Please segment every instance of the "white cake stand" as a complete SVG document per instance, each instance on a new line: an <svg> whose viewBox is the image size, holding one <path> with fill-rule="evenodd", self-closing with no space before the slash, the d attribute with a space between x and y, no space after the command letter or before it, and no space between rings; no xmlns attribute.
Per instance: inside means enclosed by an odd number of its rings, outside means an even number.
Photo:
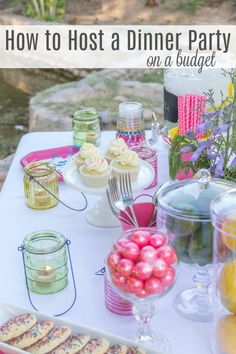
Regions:
<svg viewBox="0 0 236 354"><path fill-rule="evenodd" d="M113 215L109 205L108 200L106 194L106 187L102 187L96 188L87 187L82 181L81 177L77 170L75 162L74 163L73 158L65 167L63 173L64 182L68 185L74 189L78 190L86 194L93 195L99 195L103 197L95 205L93 208L88 211L86 217L88 222L93 225L100 227L116 227L120 226L119 220ZM140 162L141 166L140 171L138 177L136 181L132 182L132 188L135 193L142 190L149 185L150 185L154 177L154 171L151 165L141 160Z"/></svg>

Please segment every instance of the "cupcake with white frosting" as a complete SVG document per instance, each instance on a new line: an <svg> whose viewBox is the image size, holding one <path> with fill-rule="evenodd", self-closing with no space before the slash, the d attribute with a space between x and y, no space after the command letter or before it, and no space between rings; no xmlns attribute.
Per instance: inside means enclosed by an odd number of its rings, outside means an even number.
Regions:
<svg viewBox="0 0 236 354"><path fill-rule="evenodd" d="M111 168L104 157L100 155L93 155L95 156L91 156L85 160L84 164L80 167L80 172L83 183L89 187L102 187L107 185L108 184L108 180L111 175Z"/></svg>
<svg viewBox="0 0 236 354"><path fill-rule="evenodd" d="M140 163L138 155L135 151L127 150L122 153L115 159L111 161L112 174L118 178L119 178L120 174L125 173L130 173L131 181L135 181L137 178L139 173L140 167Z"/></svg>
<svg viewBox="0 0 236 354"><path fill-rule="evenodd" d="M107 150L104 155L108 163L109 163L114 159L115 159L121 155L119 154L121 154L128 149L128 147L125 142L122 138L118 138L109 142Z"/></svg>
<svg viewBox="0 0 236 354"><path fill-rule="evenodd" d="M79 152L74 155L73 158L76 164L76 166L79 172L80 167L84 164L86 159L92 156L100 154L99 149L95 146L94 145L89 143L85 143L81 148Z"/></svg>

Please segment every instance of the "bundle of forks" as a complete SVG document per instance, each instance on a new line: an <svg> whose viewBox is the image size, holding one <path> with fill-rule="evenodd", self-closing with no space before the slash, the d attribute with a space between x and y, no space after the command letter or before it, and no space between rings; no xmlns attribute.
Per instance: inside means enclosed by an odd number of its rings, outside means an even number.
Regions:
<svg viewBox="0 0 236 354"><path fill-rule="evenodd" d="M132 189L131 178L129 173L121 173L119 179L112 177L108 182L108 186L106 190L107 195L110 207L115 217L116 217L122 222L126 224L130 225L134 227L138 227L140 226L137 219L134 208L135 200ZM154 212L150 222L149 226L153 226L155 219L155 212Z"/></svg>

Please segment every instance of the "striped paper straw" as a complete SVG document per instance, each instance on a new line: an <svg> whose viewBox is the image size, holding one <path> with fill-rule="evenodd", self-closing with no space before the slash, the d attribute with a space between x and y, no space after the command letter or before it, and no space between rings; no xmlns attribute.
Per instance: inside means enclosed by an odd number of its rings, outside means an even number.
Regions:
<svg viewBox="0 0 236 354"><path fill-rule="evenodd" d="M206 97L203 95L184 94L186 95L178 95L178 122L179 134L182 135L186 134L190 130L196 133L197 126L202 123L202 116L206 109ZM203 132L197 134L197 138L199 139L203 138Z"/></svg>

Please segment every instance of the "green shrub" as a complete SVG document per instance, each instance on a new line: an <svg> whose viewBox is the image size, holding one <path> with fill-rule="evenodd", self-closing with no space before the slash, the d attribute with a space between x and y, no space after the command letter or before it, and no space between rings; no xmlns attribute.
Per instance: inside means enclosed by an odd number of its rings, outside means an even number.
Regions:
<svg viewBox="0 0 236 354"><path fill-rule="evenodd" d="M30 17L35 17L46 20L47 21L52 21L56 19L64 13L64 0L28 0L28 2L24 10L24 14Z"/></svg>
<svg viewBox="0 0 236 354"><path fill-rule="evenodd" d="M180 9L194 14L197 10L205 4L205 0L180 0L178 5L178 9Z"/></svg>

